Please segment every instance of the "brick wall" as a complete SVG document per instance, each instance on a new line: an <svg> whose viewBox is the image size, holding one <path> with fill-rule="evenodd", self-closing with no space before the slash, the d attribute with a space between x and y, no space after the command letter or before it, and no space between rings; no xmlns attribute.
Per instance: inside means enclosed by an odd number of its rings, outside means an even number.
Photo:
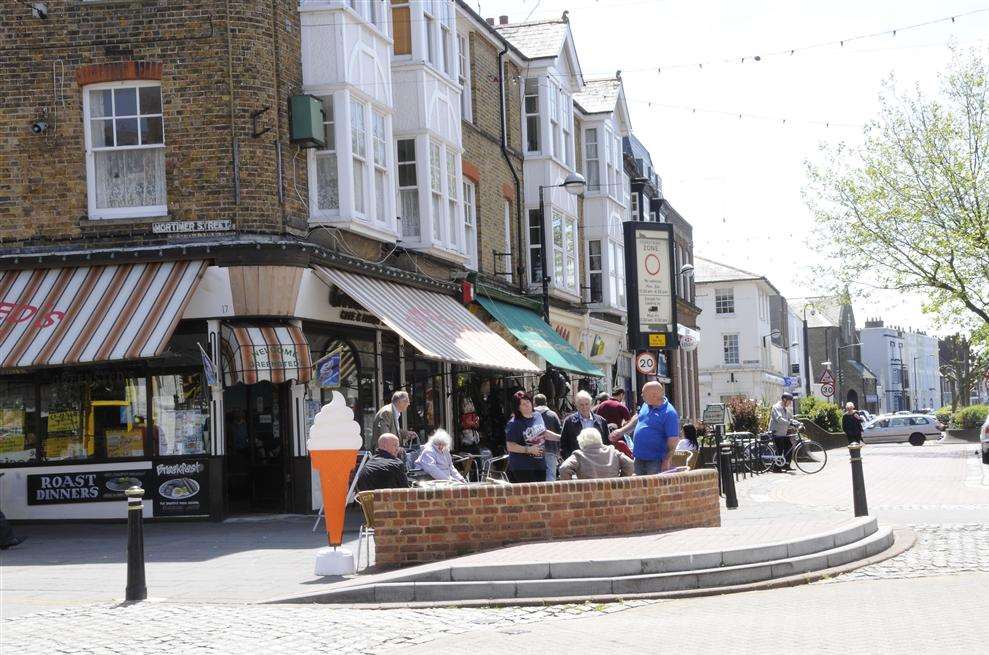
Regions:
<svg viewBox="0 0 989 655"><path fill-rule="evenodd" d="M712 470L697 470L682 474L508 485L466 486L435 489L395 489L374 491L376 562L384 566L396 566L435 561L521 542L600 536L611 536L720 525L720 508L716 473Z"/></svg>
<svg viewBox="0 0 989 655"><path fill-rule="evenodd" d="M0 36L3 65L0 70L0 150L0 244L11 247L74 242L79 245L123 245L158 242L164 238L152 236L150 223L156 220L231 219L240 231L283 233L286 223L305 226L306 209L291 182L306 197L304 155L288 143L287 97L301 88L297 0L232 0L228 3L206 3L190 0L144 0L84 3L77 0L48 0L49 20L34 19L26 3L6 2L0 12ZM165 130L168 219L88 220L81 82L93 81L92 70L141 71L148 67L160 70ZM278 203L274 139L282 141L287 195L284 204ZM240 204L233 201L232 137L240 139ZM258 139L251 138L251 112L271 106L258 125L272 130ZM42 118L53 127L44 135L31 133L31 122Z"/></svg>
<svg viewBox="0 0 989 655"><path fill-rule="evenodd" d="M491 276L510 268L507 258L498 258L496 267L495 252L504 252L504 202L510 202L511 253L515 256L511 268L518 268L518 217L516 209L514 179L501 151L501 122L498 77L498 54L501 50L478 32L470 32L468 36L470 42L473 120L462 122L465 171L471 167L480 172L480 180L473 180L477 187L478 235L478 272ZM517 80L520 73L517 67L506 59L505 72L507 96L510 156L521 180L523 165L521 155L516 149L520 141L521 108ZM514 279L500 274L496 279L509 285Z"/></svg>

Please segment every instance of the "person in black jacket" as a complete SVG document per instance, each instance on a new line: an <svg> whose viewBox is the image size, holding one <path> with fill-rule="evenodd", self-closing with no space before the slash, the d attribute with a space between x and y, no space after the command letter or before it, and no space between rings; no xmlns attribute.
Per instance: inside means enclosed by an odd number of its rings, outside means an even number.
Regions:
<svg viewBox="0 0 989 655"><path fill-rule="evenodd" d="M360 473L356 487L358 491L367 491L379 489L402 488L407 488L411 486L407 476L405 462L399 457L400 443L398 437L390 433L385 433L379 436L376 452L373 457L367 461Z"/></svg>
<svg viewBox="0 0 989 655"><path fill-rule="evenodd" d="M601 434L603 440L607 440L609 434L607 421L603 417L591 411L592 397L587 391L579 391L576 396L577 411L567 417L563 423L560 445L561 459L567 459L573 451L578 449L577 435L585 428L594 426Z"/></svg>
<svg viewBox="0 0 989 655"><path fill-rule="evenodd" d="M847 437L849 444L862 441L863 426L861 417L855 412L855 406L851 401L845 404L845 411L842 417L842 428Z"/></svg>

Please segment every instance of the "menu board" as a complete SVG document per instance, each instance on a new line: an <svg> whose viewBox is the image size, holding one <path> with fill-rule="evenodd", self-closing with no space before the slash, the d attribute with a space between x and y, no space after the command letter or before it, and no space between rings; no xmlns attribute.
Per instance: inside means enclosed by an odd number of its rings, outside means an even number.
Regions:
<svg viewBox="0 0 989 655"><path fill-rule="evenodd" d="M209 490L208 461L203 459L177 459L179 460L159 461L154 462L154 516L205 516L209 514Z"/></svg>
<svg viewBox="0 0 989 655"><path fill-rule="evenodd" d="M56 473L30 474L26 476L28 505L70 504L93 502L122 501L126 499L125 490L133 486L139 486L145 489L148 495L151 472L148 468L127 470L71 472L73 471L60 471Z"/></svg>

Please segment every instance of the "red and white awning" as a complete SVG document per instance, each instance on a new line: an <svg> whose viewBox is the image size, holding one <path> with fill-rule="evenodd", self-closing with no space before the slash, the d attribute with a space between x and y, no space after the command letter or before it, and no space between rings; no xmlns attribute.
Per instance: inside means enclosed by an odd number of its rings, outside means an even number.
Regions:
<svg viewBox="0 0 989 655"><path fill-rule="evenodd" d="M0 271L0 369L60 365L147 358L161 354L189 302L206 267L203 261L183 261L99 266Z"/></svg>
<svg viewBox="0 0 989 655"><path fill-rule="evenodd" d="M254 384L263 380L278 384L292 379L304 384L311 379L313 366L308 342L301 328L290 324L252 325L242 325L224 324L222 334L221 353L223 361L223 374L226 387L240 383Z"/></svg>

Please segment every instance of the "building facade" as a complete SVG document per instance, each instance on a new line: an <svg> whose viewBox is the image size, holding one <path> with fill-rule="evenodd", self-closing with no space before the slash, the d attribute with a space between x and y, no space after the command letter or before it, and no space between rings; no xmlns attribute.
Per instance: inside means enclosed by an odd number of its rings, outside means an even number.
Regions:
<svg viewBox="0 0 989 655"><path fill-rule="evenodd" d="M860 332L863 362L876 373L883 391L880 397L880 411L891 412L906 410L937 409L942 403L942 385L940 371L940 353L938 339L925 334L885 325L881 319L869 319Z"/></svg>

